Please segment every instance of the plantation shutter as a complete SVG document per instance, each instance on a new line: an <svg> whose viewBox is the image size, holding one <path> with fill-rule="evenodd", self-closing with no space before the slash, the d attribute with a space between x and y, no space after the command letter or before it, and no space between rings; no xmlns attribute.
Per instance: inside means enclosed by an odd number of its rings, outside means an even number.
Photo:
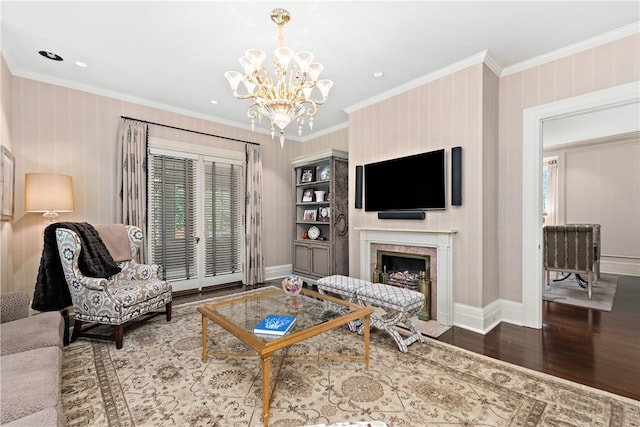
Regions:
<svg viewBox="0 0 640 427"><path fill-rule="evenodd" d="M240 254L243 233L242 218L244 210L242 186L242 166L237 164L231 164L210 160L204 160L205 213L205 277L241 272L242 255Z"/></svg>
<svg viewBox="0 0 640 427"><path fill-rule="evenodd" d="M197 277L197 261L196 192L196 159L175 157L164 155L152 155L150 163L150 231L152 251L152 262L163 266L163 280L182 280Z"/></svg>

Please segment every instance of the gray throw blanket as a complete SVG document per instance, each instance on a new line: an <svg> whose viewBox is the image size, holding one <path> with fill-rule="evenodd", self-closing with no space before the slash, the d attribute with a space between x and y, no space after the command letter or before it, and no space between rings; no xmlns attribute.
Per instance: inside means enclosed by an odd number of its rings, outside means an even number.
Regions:
<svg viewBox="0 0 640 427"><path fill-rule="evenodd" d="M49 225L44 232L44 245L33 298L32 309L40 311L55 311L64 309L72 305L71 296L66 281L58 252L56 233L56 228L67 228L77 233L80 239L82 247L79 256L79 270L87 277L107 278L118 273L120 269L111 256L94 227L87 223L60 222Z"/></svg>

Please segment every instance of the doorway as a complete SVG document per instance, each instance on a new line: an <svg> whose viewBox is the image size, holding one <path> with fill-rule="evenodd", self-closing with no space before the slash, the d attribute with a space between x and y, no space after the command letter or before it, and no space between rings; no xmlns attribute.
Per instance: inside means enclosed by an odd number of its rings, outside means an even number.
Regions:
<svg viewBox="0 0 640 427"><path fill-rule="evenodd" d="M542 129L544 121L599 110L603 110L629 103L640 103L640 81L623 85L527 109L523 112L523 209L522 290L523 326L539 329L542 327L542 287L543 283L542 258L542 166L543 136Z"/></svg>

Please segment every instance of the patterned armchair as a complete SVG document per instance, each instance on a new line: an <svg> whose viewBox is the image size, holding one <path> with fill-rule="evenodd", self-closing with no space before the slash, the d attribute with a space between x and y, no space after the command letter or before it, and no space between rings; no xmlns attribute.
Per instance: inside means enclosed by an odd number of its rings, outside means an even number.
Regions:
<svg viewBox="0 0 640 427"><path fill-rule="evenodd" d="M88 330L100 324L114 325L116 349L122 348L125 323L144 315L156 315L164 307L167 321L171 321L172 289L168 282L159 279L159 265L138 264L134 259L143 240L142 230L134 226L126 226L132 258L118 263L122 271L106 279L87 277L81 273L78 263L81 246L81 240L75 232L66 228L58 228L55 233L62 266L73 303L75 321L71 341L72 343L80 336L114 339L106 336L85 333L81 329L84 322L94 323Z"/></svg>
<svg viewBox="0 0 640 427"><path fill-rule="evenodd" d="M551 225L543 227L543 244L544 248L543 259L547 285L550 281L550 271L555 271L578 274L583 273L587 275L588 297L592 297L592 285L594 277L599 278L600 224L569 224L567 225Z"/></svg>

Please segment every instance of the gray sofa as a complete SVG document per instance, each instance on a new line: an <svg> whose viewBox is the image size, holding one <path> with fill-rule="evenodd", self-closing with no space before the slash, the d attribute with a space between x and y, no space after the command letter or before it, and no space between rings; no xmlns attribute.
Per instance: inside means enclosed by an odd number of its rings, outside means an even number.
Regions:
<svg viewBox="0 0 640 427"><path fill-rule="evenodd" d="M62 315L58 312L46 312L31 316L28 315L29 298L26 292L12 292L0 294L0 424L4 426L66 426L66 419L62 409L61 396L61 377L64 324Z"/></svg>

